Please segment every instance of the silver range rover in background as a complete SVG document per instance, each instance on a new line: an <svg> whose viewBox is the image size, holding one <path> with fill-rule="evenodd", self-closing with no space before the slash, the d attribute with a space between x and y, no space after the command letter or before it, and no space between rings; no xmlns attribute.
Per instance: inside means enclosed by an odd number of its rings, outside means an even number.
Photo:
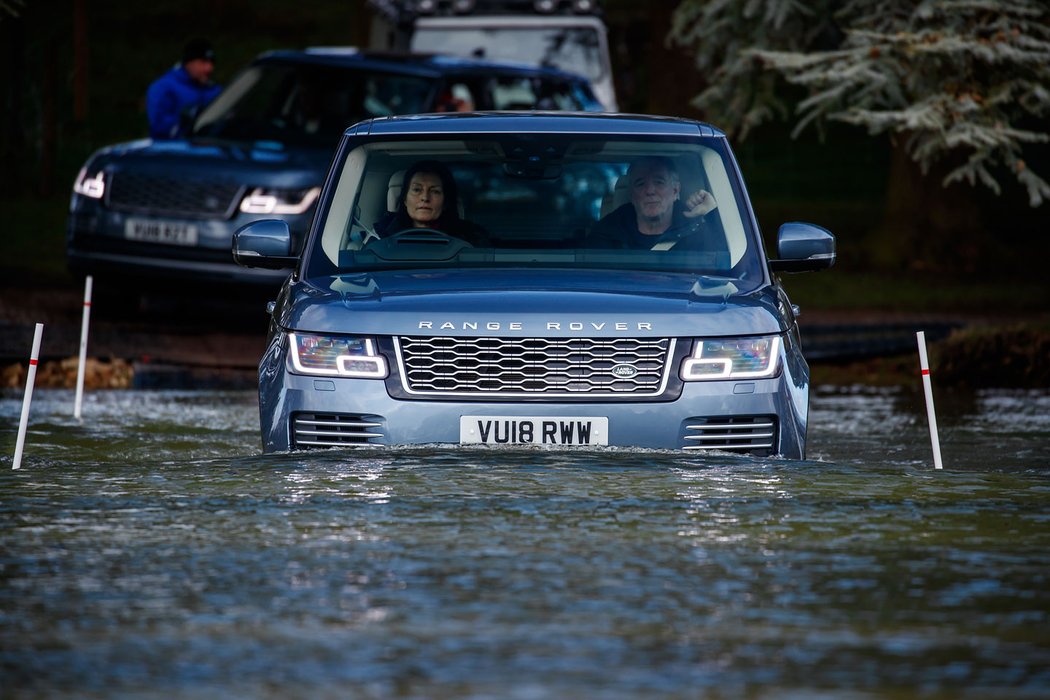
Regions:
<svg viewBox="0 0 1050 700"><path fill-rule="evenodd" d="M599 114L506 113L394 117L364 121L345 131L320 196L316 215L301 256L293 256L288 226L280 220L256 221L235 233L232 253L239 264L267 268L295 267L274 303L268 346L259 367L262 440L266 451L367 445L456 444L635 447L805 457L810 382L793 309L777 272L825 269L835 262L834 237L815 225L788 222L779 228L777 259L768 260L741 175L724 134L706 124L678 119ZM651 238L631 230L639 213L650 217L658 191L675 195L674 230ZM424 220L436 211L445 213L435 224Z"/></svg>

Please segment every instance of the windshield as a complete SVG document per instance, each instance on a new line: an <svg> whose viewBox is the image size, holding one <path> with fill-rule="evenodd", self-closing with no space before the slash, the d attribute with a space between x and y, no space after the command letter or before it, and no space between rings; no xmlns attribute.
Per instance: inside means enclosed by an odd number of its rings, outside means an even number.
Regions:
<svg viewBox="0 0 1050 700"><path fill-rule="evenodd" d="M282 144L333 147L347 127L365 118L424 111L432 87L426 79L329 66L262 64L253 66L243 72L201 113L194 126L193 136L252 141L274 141Z"/></svg>
<svg viewBox="0 0 1050 700"><path fill-rule="evenodd" d="M763 257L755 237L721 139L658 140L654 137L596 137L587 135L501 134L397 140L364 140L345 154L306 261L308 277L398 269L469 268L542 268L649 270L707 275L735 280L739 292L761 283Z"/></svg>
<svg viewBox="0 0 1050 700"><path fill-rule="evenodd" d="M495 28L417 27L412 39L413 51L434 52L494 60L514 61L555 67L585 76L594 82L604 76L606 71L603 60L598 32L593 27L517 27Z"/></svg>

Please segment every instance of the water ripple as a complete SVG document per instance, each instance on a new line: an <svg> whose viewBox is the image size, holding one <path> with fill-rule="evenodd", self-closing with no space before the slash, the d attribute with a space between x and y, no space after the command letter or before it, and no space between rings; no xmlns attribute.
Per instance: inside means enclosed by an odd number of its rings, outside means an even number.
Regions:
<svg viewBox="0 0 1050 700"><path fill-rule="evenodd" d="M663 451L411 448L261 455L255 397L245 393L112 392L92 394L83 425L67 417L69 392L42 392L34 402L34 420L23 470L0 463L0 667L5 696L94 697L627 698L820 698L824 697L1035 698L1050 693L1050 476L1048 399L1044 394L993 392L944 399L945 471L931 470L923 407L907 391L824 390L813 399L812 459L801 462ZM0 399L0 437L12 445L19 397Z"/></svg>

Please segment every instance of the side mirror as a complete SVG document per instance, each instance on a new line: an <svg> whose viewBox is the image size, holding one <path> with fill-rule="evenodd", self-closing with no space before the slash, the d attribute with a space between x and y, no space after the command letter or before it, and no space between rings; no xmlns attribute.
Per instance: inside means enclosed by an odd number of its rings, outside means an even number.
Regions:
<svg viewBox="0 0 1050 700"><path fill-rule="evenodd" d="M232 253L235 263L245 267L273 269L293 268L299 259L291 254L291 234L286 221L269 219L256 221L243 226L234 233L232 241Z"/></svg>
<svg viewBox="0 0 1050 700"><path fill-rule="evenodd" d="M798 272L820 270L830 268L836 260L835 236L822 227L802 222L790 222L782 225L778 232L778 259L769 260L770 269L774 271Z"/></svg>

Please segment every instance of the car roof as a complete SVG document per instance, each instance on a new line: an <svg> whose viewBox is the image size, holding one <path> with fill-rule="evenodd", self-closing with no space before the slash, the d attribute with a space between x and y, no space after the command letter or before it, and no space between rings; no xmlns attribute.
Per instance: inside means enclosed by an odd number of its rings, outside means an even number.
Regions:
<svg viewBox="0 0 1050 700"><path fill-rule="evenodd" d="M390 135L424 133L429 134L479 133L543 133L693 136L725 137L724 132L706 123L683 118L648 115L609 113L524 111L520 112L486 112L403 115L370 119L351 126L347 133L359 135Z"/></svg>
<svg viewBox="0 0 1050 700"><path fill-rule="evenodd" d="M286 63L353 68L367 68L422 77L441 77L446 75L489 74L513 75L526 77L535 76L577 81L586 81L585 77L558 68L507 61L449 56L431 53L416 53L364 50L353 47L312 47L304 50L275 50L266 52L257 57L253 64Z"/></svg>

